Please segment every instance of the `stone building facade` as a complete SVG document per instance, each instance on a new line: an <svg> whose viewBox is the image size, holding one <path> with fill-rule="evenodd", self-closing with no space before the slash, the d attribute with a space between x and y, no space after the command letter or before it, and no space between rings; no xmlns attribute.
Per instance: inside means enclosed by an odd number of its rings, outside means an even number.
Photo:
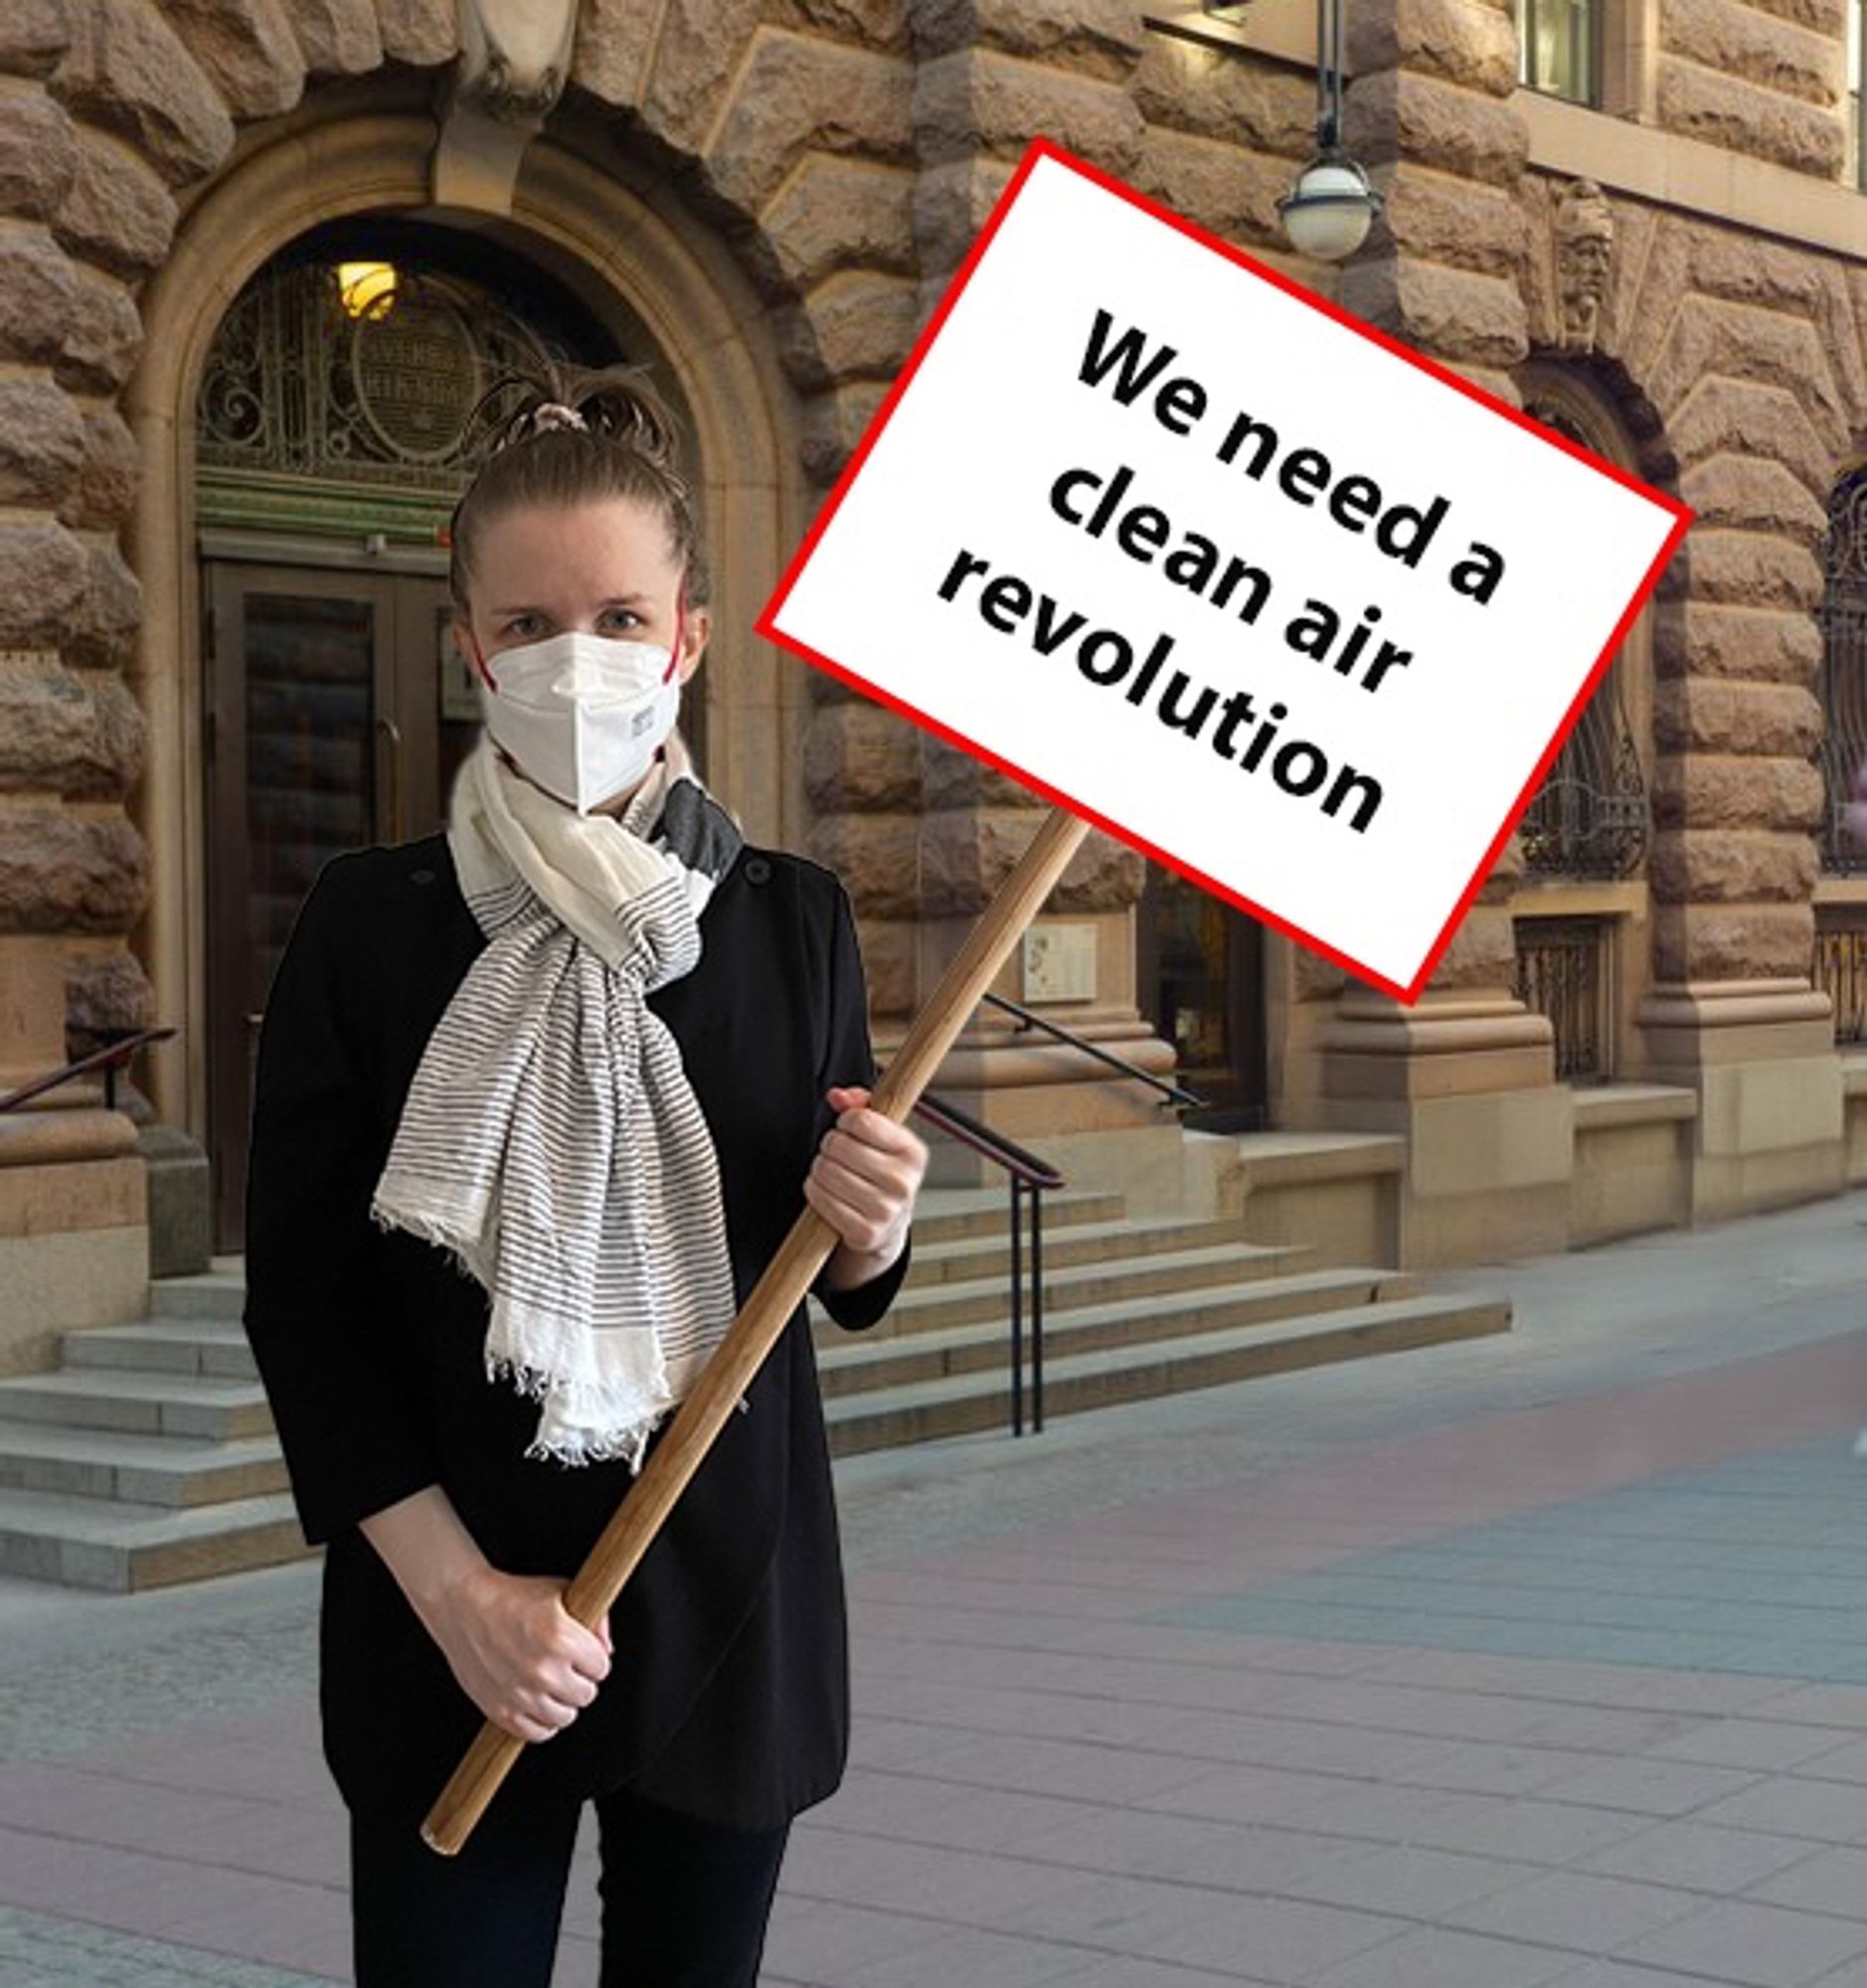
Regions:
<svg viewBox="0 0 1867 1988"><path fill-rule="evenodd" d="M0 1276L14 1295L0 1365L45 1359L50 1328L134 1315L155 1267L238 1244L210 1179L236 1166L251 991L231 957L248 907L215 908L244 834L229 743L259 707L232 680L204 567L360 573L433 585L432 530L384 483L324 497L329 531L271 529L289 511L276 475L212 488L203 396L254 286L334 228L353 257L418 230L510 300L551 291L597 345L653 362L691 424L714 556L716 630L696 725L707 773L760 839L805 849L843 874L860 911L877 1038L884 1056L1041 815L1023 790L753 640L748 628L1031 136L1041 132L1686 500L1698 520L1615 667L1601 729L1620 825L1612 861L1564 865L1576 839L1525 833L1487 885L1425 999L1408 1011L1274 938L1229 932L1218 964L1251 1110L1187 1135L1141 1086L983 1010L943 1070L938 1088L1140 1208L1223 1201L1263 1233L1418 1263L1551 1247L1837 1191L1867 1168L1867 1135L1816 941L1867 912L1867 886L1823 871L1824 614L1830 500L1867 436L1867 200L1845 183L1847 0L1605 0L1599 109L1521 88L1518 21L1493 0L1348 0L1348 140L1388 203L1365 248L1334 269L1290 251L1274 205L1313 148L1316 22L1303 0L1258 0L1240 17L1086 0L15 0L0 12L0 1092L40 1076L99 1029L175 1026L141 1061L129 1116L79 1084L0 1117ZM1159 1001L1160 882L1131 851L1095 835L1042 921L1072 971L1046 1013L1152 1074L1185 1064ZM438 791L433 740L408 760L392 714L361 801L366 839L424 832ZM1586 994L1557 1010L1534 962L1589 934ZM1558 1077L1559 1036L1586 1024L1594 1082ZM1042 999L1014 962L1004 991Z"/></svg>

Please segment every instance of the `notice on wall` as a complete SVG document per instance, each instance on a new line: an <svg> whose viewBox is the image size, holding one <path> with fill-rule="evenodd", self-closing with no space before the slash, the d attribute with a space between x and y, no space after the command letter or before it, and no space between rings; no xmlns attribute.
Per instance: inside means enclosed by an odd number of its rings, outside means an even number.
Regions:
<svg viewBox="0 0 1867 1988"><path fill-rule="evenodd" d="M1691 519L1688 511L1041 138L1029 150L761 617L758 631L1402 999L1415 999Z"/></svg>

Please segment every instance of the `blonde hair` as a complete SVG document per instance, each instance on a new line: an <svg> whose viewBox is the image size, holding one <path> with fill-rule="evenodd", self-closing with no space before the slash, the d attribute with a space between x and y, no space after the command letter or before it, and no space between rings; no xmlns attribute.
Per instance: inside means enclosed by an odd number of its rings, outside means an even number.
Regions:
<svg viewBox="0 0 1867 1988"><path fill-rule="evenodd" d="M476 554L485 532L502 517L533 506L559 509L619 498L645 503L664 520L671 556L685 574L687 603L705 604L711 587L690 485L680 463L677 420L648 381L646 365L631 363L587 370L545 362L546 377L506 374L480 398L471 419L516 387L520 398L493 420L485 438L486 454L453 512L448 530L450 594L461 615L467 615ZM557 414L540 412L565 407L582 418L579 426Z"/></svg>

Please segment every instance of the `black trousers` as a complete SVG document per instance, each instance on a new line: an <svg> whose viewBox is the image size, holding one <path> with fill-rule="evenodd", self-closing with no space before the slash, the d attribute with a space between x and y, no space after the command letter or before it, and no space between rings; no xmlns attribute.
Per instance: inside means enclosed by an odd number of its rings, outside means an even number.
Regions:
<svg viewBox="0 0 1867 1988"><path fill-rule="evenodd" d="M457 1856L444 1859L421 1841L415 1818L351 1811L351 1858L356 1988L549 1988L582 1804L506 1804L496 1796ZM755 1988L788 1824L771 1831L745 1831L709 1824L642 1801L624 1791L596 1799L601 1910L600 1988Z"/></svg>

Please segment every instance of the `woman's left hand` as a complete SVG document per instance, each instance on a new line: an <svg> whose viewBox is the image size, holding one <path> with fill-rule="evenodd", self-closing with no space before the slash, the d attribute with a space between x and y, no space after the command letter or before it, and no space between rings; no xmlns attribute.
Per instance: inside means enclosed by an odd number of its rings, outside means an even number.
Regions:
<svg viewBox="0 0 1867 1988"><path fill-rule="evenodd" d="M913 1131L869 1107L870 1090L859 1086L836 1086L826 1092L827 1101L838 1114L836 1125L826 1132L804 1182L805 1199L837 1233L841 1241L829 1260L829 1283L846 1289L881 1274L901 1253L912 1218L915 1199L928 1165L928 1147Z"/></svg>

